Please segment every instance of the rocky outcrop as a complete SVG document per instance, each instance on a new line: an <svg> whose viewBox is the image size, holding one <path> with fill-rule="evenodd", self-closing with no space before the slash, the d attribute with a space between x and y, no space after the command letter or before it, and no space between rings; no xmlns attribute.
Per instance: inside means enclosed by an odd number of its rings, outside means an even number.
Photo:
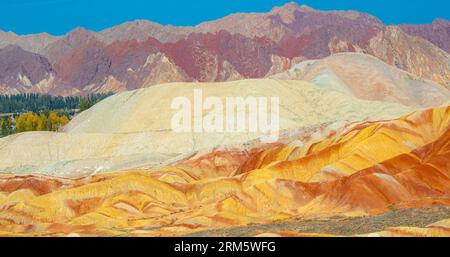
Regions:
<svg viewBox="0 0 450 257"><path fill-rule="evenodd" d="M435 45L442 49L448 53L450 53L450 21L443 19L437 19L432 22L432 24L412 25L407 24L398 26L404 31L411 36L421 37L429 41Z"/></svg>
<svg viewBox="0 0 450 257"><path fill-rule="evenodd" d="M374 37L370 39L367 50L369 54L373 55L389 64L390 64L423 78L432 80L450 89L450 55L422 38L409 36L397 27L388 27Z"/></svg>
<svg viewBox="0 0 450 257"><path fill-rule="evenodd" d="M44 88L53 88L53 77L56 76L52 66L44 56L25 51L19 46L10 45L0 50L0 93L5 94L14 94L22 92L35 92L35 89L41 90Z"/></svg>

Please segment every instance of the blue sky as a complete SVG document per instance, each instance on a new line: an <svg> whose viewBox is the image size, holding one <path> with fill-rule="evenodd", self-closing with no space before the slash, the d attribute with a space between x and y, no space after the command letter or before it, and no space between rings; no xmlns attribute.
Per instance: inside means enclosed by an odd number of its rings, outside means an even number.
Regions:
<svg viewBox="0 0 450 257"><path fill-rule="evenodd" d="M212 20L237 12L268 12L272 7L281 5L292 0L162 0L156 1L148 0L18 0L0 0L0 29L7 31L13 31L19 34L26 34L44 32L56 35L61 35L78 26L97 31L109 27L128 21L139 19L148 19L162 24L185 25L195 25L203 21ZM305 4L320 10L356 10L373 14L387 24L412 23L429 23L436 18L450 19L450 0L295 0L300 4Z"/></svg>

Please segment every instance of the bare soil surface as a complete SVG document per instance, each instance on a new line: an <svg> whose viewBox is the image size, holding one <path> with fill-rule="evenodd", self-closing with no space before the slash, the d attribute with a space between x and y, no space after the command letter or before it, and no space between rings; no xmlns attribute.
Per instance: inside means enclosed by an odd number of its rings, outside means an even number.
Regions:
<svg viewBox="0 0 450 257"><path fill-rule="evenodd" d="M361 217L336 217L325 220L304 220L285 222L278 222L267 224L242 226L216 230L207 230L184 235L191 237L239 237L254 236L262 233L286 231L300 233L307 233L328 234L348 236L354 235L371 233L381 231L389 227L397 227L401 226L414 227L425 227L431 224L450 217L450 207L446 206L435 206L431 207L422 207L418 208L393 210L390 212L377 215Z"/></svg>

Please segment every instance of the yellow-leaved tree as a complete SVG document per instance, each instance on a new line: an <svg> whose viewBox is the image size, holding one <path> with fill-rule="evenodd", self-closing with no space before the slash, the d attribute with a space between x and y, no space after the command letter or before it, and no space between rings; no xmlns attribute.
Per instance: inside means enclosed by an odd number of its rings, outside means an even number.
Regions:
<svg viewBox="0 0 450 257"><path fill-rule="evenodd" d="M65 115L61 115L53 111L46 114L43 113L39 115L38 114L26 113L21 115L15 119L16 131L17 133L29 131L57 131L69 122L69 118Z"/></svg>

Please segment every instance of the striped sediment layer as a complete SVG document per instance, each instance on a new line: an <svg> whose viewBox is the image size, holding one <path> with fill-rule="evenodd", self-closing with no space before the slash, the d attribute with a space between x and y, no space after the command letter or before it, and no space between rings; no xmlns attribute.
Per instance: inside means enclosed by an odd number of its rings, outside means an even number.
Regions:
<svg viewBox="0 0 450 257"><path fill-rule="evenodd" d="M226 149L195 157L164 168L115 172L74 179L64 179L55 177L3 175L0 181L0 235L50 235L54 236L75 235L109 235L142 236L181 235L202 231L254 224L270 224L276 222L294 222L299 219L330 219L337 216L345 218L376 215L425 206L450 206L450 129L450 107L442 107L412 113L397 119L382 121L353 123L340 130L330 131L321 139L311 138L301 146L296 141L258 146L250 150ZM378 229L369 233L361 233L355 230L354 235L370 235L389 236L394 235L439 236L448 235L448 217L441 217L440 221L433 221L425 227L403 225L395 228ZM292 231L277 230L268 232L278 235L308 235ZM325 234L340 235L337 231Z"/></svg>

